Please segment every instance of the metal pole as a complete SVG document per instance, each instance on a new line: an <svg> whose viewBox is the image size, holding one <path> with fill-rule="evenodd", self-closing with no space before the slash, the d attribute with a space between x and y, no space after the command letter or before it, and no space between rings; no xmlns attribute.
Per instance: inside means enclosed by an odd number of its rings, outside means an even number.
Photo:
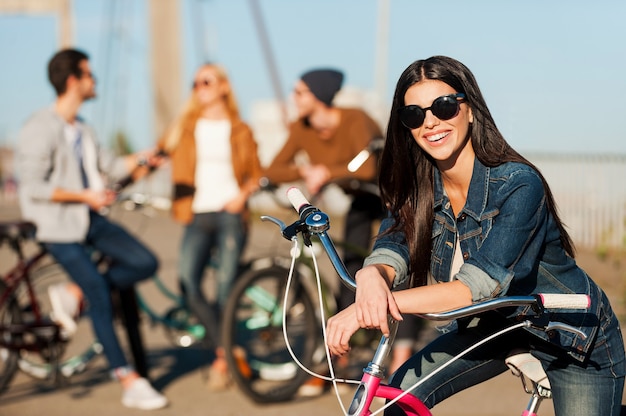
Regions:
<svg viewBox="0 0 626 416"><path fill-rule="evenodd" d="M167 127L173 120L182 105L182 82L180 28L180 2L176 0L152 0L148 2L149 6L153 86L155 120L154 118L155 133L157 137L161 136Z"/></svg>
<svg viewBox="0 0 626 416"><path fill-rule="evenodd" d="M284 95L281 86L277 67L267 32L258 2L257 0L249 0L250 7L251 7L256 27L260 38L262 50L269 70L274 93L279 103L281 111L283 122L286 126L288 123L288 119Z"/></svg>
<svg viewBox="0 0 626 416"><path fill-rule="evenodd" d="M378 100L378 109L377 114L380 118L381 126L386 123L385 105L387 94L387 71L389 34L390 6L389 0L378 0L378 13L375 61L375 89Z"/></svg>

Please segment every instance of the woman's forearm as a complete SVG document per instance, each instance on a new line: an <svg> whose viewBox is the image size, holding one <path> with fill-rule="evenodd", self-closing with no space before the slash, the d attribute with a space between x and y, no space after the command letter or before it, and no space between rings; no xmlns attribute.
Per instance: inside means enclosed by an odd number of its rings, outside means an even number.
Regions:
<svg viewBox="0 0 626 416"><path fill-rule="evenodd" d="M471 305L472 301L471 291L466 285L459 281L441 283L393 292L394 298L399 308L401 313L430 313L447 311Z"/></svg>

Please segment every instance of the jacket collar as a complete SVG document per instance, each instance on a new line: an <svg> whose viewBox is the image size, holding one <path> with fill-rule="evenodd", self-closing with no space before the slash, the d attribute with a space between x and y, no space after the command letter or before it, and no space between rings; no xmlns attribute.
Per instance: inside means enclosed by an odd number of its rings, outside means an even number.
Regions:
<svg viewBox="0 0 626 416"><path fill-rule="evenodd" d="M472 216L474 219L479 220L487 205L490 173L491 169L485 166L475 157L472 176L468 193L466 204L462 211L468 215ZM436 211L442 209L444 202L448 203L448 199L444 192L443 184L440 171L434 167L434 207Z"/></svg>

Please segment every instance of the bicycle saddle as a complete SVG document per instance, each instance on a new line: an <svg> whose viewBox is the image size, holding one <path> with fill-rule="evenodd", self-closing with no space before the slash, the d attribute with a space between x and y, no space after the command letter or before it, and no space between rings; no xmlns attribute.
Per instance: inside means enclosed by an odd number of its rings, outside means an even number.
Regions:
<svg viewBox="0 0 626 416"><path fill-rule="evenodd" d="M0 241L6 239L13 241L13 240L18 239L29 239L34 238L36 231L36 227L34 223L26 221L12 221L10 222L0 222Z"/></svg>
<svg viewBox="0 0 626 416"><path fill-rule="evenodd" d="M515 376L521 377L523 375L545 389L550 389L550 383L544 371L540 361L528 352L522 351L513 352L513 353L506 358L505 362Z"/></svg>

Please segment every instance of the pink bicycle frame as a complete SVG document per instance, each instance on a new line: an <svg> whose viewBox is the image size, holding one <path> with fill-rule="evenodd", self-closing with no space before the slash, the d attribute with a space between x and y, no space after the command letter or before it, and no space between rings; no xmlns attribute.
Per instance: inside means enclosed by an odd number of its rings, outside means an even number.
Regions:
<svg viewBox="0 0 626 416"><path fill-rule="evenodd" d="M364 373L361 382L357 388L347 413L350 416L368 416L371 414L370 407L374 397L378 397L390 400L394 399L404 392L400 389L383 384L381 384L381 378ZM409 394L406 394L399 398L396 404L401 407L408 416L431 416L429 409L417 398Z"/></svg>

